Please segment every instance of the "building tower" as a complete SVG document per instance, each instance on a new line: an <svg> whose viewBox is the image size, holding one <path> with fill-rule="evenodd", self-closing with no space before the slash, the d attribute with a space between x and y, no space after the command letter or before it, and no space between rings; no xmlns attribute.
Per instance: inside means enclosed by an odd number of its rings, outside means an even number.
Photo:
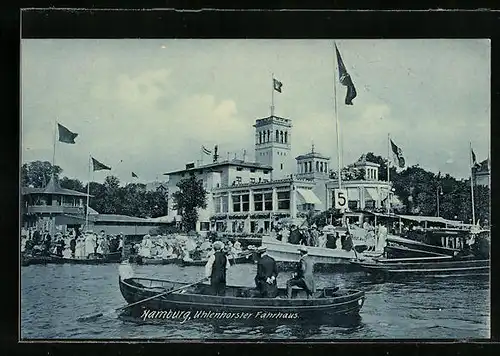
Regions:
<svg viewBox="0 0 500 356"><path fill-rule="evenodd" d="M291 156L291 129L292 127L291 120L279 117L273 115L268 117L256 120L255 126L255 161L264 165L268 165L272 167L271 180L283 179L290 176L293 171L293 159Z"/></svg>
<svg viewBox="0 0 500 356"><path fill-rule="evenodd" d="M315 179L329 179L329 168L330 158L322 155L318 152L315 152L314 145L313 143L312 147L311 152L303 155L301 155L295 158L297 167L296 174L297 172L297 178L302 179L314 180Z"/></svg>

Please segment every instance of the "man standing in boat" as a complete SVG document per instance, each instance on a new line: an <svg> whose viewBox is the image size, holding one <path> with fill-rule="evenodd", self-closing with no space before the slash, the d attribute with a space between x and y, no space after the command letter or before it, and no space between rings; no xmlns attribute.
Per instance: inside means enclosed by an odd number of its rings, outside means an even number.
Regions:
<svg viewBox="0 0 500 356"><path fill-rule="evenodd" d="M259 247L256 251L259 256L257 264L257 273L255 279L256 286L260 294L260 297L267 298L275 298L278 292L277 283L277 278L278 272L277 268L276 261L266 253L266 247Z"/></svg>
<svg viewBox="0 0 500 356"><path fill-rule="evenodd" d="M223 251L224 245L221 241L215 241L213 245L215 252L212 256L210 256L205 266L205 274L206 278L210 278L212 288L215 295L224 295L226 286L226 270L230 267L229 261L226 255Z"/></svg>
<svg viewBox="0 0 500 356"><path fill-rule="evenodd" d="M287 295L290 300L292 296L292 290L293 286L297 286L305 290L308 298L312 296L315 291L315 287L313 275L313 262L311 258L308 254L307 248L302 245L299 249L301 256L298 266L297 272L294 274L292 278L287 281Z"/></svg>

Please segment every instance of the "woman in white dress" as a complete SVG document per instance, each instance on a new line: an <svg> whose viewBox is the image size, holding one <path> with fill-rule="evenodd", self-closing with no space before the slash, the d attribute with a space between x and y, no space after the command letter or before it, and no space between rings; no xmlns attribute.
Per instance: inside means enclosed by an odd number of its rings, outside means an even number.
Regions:
<svg viewBox="0 0 500 356"><path fill-rule="evenodd" d="M94 253L96 245L96 238L92 233L88 233L85 239L85 252L84 257L88 257L89 255Z"/></svg>

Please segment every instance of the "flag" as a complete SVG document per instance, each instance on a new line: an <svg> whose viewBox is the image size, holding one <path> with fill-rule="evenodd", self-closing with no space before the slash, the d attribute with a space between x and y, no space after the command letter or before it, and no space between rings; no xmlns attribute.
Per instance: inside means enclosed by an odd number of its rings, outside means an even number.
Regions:
<svg viewBox="0 0 500 356"><path fill-rule="evenodd" d="M111 168L105 165L92 157L93 171L106 170L111 170Z"/></svg>
<svg viewBox="0 0 500 356"><path fill-rule="evenodd" d="M347 92L345 100L345 105L353 105L352 101L357 95L357 93L351 78L347 71L340 54L340 53L335 43L335 48L336 52L338 65L339 69L339 80L341 84L347 87Z"/></svg>
<svg viewBox="0 0 500 356"><path fill-rule="evenodd" d="M474 167L478 166L477 165L476 156L472 148L471 149L472 165Z"/></svg>
<svg viewBox="0 0 500 356"><path fill-rule="evenodd" d="M405 166L405 160L403 156L402 150L396 145L394 143L391 139L390 141L392 149L392 150L397 160L395 160L396 164L398 164L399 167L402 168Z"/></svg>
<svg viewBox="0 0 500 356"><path fill-rule="evenodd" d="M74 133L62 125L58 123L59 139L60 142L62 142L70 144L75 144L75 138L79 135L76 133Z"/></svg>
<svg viewBox="0 0 500 356"><path fill-rule="evenodd" d="M283 82L277 81L279 80L273 78L273 84L274 90L280 93L282 92L282 88L281 90L283 84L281 83Z"/></svg>
<svg viewBox="0 0 500 356"><path fill-rule="evenodd" d="M138 178L138 177L133 171L132 173L132 177L134 178Z"/></svg>
<svg viewBox="0 0 500 356"><path fill-rule="evenodd" d="M203 146L202 145L202 150L204 154L209 155L211 154L211 151L206 148Z"/></svg>

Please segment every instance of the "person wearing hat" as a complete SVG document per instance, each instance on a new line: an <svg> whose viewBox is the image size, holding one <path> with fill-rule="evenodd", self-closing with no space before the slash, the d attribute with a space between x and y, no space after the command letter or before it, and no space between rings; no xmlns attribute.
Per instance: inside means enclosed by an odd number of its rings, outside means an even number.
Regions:
<svg viewBox="0 0 500 356"><path fill-rule="evenodd" d="M311 258L308 254L307 248L305 246L301 246L299 250L301 257L299 261L298 268L296 273L294 273L293 277L287 281L287 295L290 300L292 296L292 290L293 286L297 286L305 290L309 299L315 291L315 287L313 275L313 262Z"/></svg>
<svg viewBox="0 0 500 356"><path fill-rule="evenodd" d="M301 234L297 226L292 224L289 236L289 242L292 244L299 244L301 240Z"/></svg>
<svg viewBox="0 0 500 356"><path fill-rule="evenodd" d="M206 278L210 278L212 288L215 295L225 295L226 279L226 270L230 267L229 261L225 254L223 250L224 244L220 241L215 241L213 245L215 252L212 256L210 256L205 266L205 274Z"/></svg>
<svg viewBox="0 0 500 356"><path fill-rule="evenodd" d="M273 258L266 253L267 249L264 247L259 247L256 251L259 256L257 263L257 273L255 278L255 282L257 290L259 291L260 297L268 298L272 298L276 297L278 293L277 282L277 278L278 272L276 262Z"/></svg>

